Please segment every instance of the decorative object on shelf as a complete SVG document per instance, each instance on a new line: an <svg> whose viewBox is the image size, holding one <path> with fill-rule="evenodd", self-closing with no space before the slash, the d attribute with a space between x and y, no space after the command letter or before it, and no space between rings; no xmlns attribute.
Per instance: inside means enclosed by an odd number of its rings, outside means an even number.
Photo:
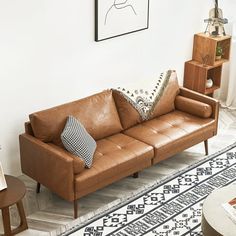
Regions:
<svg viewBox="0 0 236 236"><path fill-rule="evenodd" d="M95 0L95 41L100 41L111 38L143 30L148 28L149 20L149 0L136 1L126 0L114 0L110 1L104 0Z"/></svg>
<svg viewBox="0 0 236 236"><path fill-rule="evenodd" d="M206 54L201 54L202 63L205 68L208 64L208 61L210 57L210 55L208 54L204 55Z"/></svg>
<svg viewBox="0 0 236 236"><path fill-rule="evenodd" d="M7 188L7 186L5 178L3 171L3 169L0 161L0 191Z"/></svg>
<svg viewBox="0 0 236 236"><path fill-rule="evenodd" d="M219 45L217 45L216 50L216 60L220 60L223 54L223 48Z"/></svg>
<svg viewBox="0 0 236 236"><path fill-rule="evenodd" d="M207 28L206 26L205 34L208 34L213 37L218 36L224 36L226 35L224 27L225 26L223 25L228 23L228 20L225 18L223 18L223 14L221 9L218 6L218 0L215 0L215 8L211 9L209 13L209 18L204 20L205 23L207 23Z"/></svg>
<svg viewBox="0 0 236 236"><path fill-rule="evenodd" d="M213 85L213 80L210 78L206 80L206 88L211 88Z"/></svg>

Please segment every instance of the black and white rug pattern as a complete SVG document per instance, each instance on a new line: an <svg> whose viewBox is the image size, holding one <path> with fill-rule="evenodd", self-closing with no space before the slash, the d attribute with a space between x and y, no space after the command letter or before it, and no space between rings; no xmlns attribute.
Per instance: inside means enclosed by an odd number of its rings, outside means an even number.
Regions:
<svg viewBox="0 0 236 236"><path fill-rule="evenodd" d="M85 224L76 227L64 235L103 236L107 235L114 236L139 236L143 235L154 236L198 236L202 235L201 230L201 212L203 201L213 190L232 183L236 181L236 143L227 148L206 158L198 163L180 172L145 191L128 202L122 204L111 211L105 213L97 218L91 220Z"/></svg>

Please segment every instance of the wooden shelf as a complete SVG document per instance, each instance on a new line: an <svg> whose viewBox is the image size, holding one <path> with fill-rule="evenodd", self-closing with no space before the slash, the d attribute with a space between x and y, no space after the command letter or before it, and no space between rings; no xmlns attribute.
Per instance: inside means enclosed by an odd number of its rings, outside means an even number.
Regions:
<svg viewBox="0 0 236 236"><path fill-rule="evenodd" d="M205 93L206 95L211 94L213 94L214 91L220 88L220 86L213 85L211 88L206 88Z"/></svg>
<svg viewBox="0 0 236 236"><path fill-rule="evenodd" d="M194 35L194 42L193 47L192 60L185 62L184 77L184 87L188 88L206 95L212 96L215 90L220 88L221 84L222 64L229 61L230 55L231 36L225 36L211 37L203 33L199 33ZM216 60L216 52L217 46L221 46L223 50L223 54L221 60ZM209 78L213 81L213 86L210 88L206 88L206 83ZM205 59L204 64L203 63L203 59Z"/></svg>
<svg viewBox="0 0 236 236"><path fill-rule="evenodd" d="M216 66L204 66L200 63L192 60L190 61L185 62L184 77L184 87L186 87L195 91L199 92L203 94L209 94L213 93L212 91L219 88L221 83L222 64L220 64ZM206 83L207 79L212 79L213 81L213 87L209 88L210 89L206 88Z"/></svg>
<svg viewBox="0 0 236 236"><path fill-rule="evenodd" d="M226 61L222 59L218 61L217 60L217 64L212 66L213 65L204 65L200 62L192 60L188 61L187 62L194 66L200 67L204 67L204 68L209 70L210 69L217 67L223 64L223 61Z"/></svg>
<svg viewBox="0 0 236 236"><path fill-rule="evenodd" d="M223 64L229 61L230 60L226 59L222 58L224 59L217 60L214 62L214 66L218 66Z"/></svg>
<svg viewBox="0 0 236 236"><path fill-rule="evenodd" d="M213 40L217 42L228 39L231 39L231 36L230 35L222 36L214 36L210 37L210 36L204 33L198 33L194 35L197 35L201 37L209 39L209 37L212 41Z"/></svg>
<svg viewBox="0 0 236 236"><path fill-rule="evenodd" d="M229 60L230 52L231 36L210 37L205 34L201 33L194 35L194 41L193 52L192 56L193 60L200 62L202 62L202 58L208 55L208 59L207 64L210 65L214 66L220 64L218 63L223 63ZM223 48L223 52L222 59L218 61L216 59L216 49L219 45Z"/></svg>

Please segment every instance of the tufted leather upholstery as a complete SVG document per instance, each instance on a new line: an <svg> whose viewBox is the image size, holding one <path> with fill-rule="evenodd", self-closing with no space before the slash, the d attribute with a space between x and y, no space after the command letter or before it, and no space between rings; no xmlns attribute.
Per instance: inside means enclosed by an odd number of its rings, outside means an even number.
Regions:
<svg viewBox="0 0 236 236"><path fill-rule="evenodd" d="M97 141L97 146L92 167L90 169L86 169L75 177L76 189L76 198L80 197L90 192L92 192L106 185L122 178L144 168L151 166L151 160L154 154L152 147L124 134L117 134Z"/></svg>
<svg viewBox="0 0 236 236"><path fill-rule="evenodd" d="M74 201L87 194L103 187L115 181L139 171L173 155L193 145L206 140L217 133L217 128L219 104L216 100L184 88L180 88L172 81L173 88L169 90L168 95L162 94L167 98L161 102L159 107L154 113L155 117L148 121L142 122L137 117L134 111L129 112L129 106L122 101L116 108L111 91L105 91L77 101L32 114L30 117L30 122L26 122L25 127L25 133L20 135L20 152L22 172L39 182L63 198L70 201ZM68 115L73 115L80 120L88 131L97 141L97 147L94 158L94 161L91 169L86 169L82 160L69 153L61 147L59 137ZM177 93L183 98L181 98L175 101ZM131 119L124 125L124 119ZM120 122L120 117L123 125L123 129ZM123 130L124 126L129 129Z"/></svg>
<svg viewBox="0 0 236 236"><path fill-rule="evenodd" d="M213 136L214 126L215 121L212 119L203 119L177 110L149 121L144 122L136 126L124 131L125 134L130 136L143 142L154 147L155 155L152 163L156 163L172 155L173 154L185 149L189 144L194 143L199 140L199 138L204 140L208 138L208 136Z"/></svg>

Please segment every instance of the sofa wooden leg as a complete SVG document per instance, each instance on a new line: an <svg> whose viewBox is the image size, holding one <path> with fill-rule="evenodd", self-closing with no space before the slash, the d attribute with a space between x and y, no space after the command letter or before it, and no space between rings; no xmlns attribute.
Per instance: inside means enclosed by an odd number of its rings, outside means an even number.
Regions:
<svg viewBox="0 0 236 236"><path fill-rule="evenodd" d="M204 141L205 151L205 155L208 155L208 140L206 140Z"/></svg>
<svg viewBox="0 0 236 236"><path fill-rule="evenodd" d="M78 205L77 200L74 200L74 218L75 220L78 216Z"/></svg>
<svg viewBox="0 0 236 236"><path fill-rule="evenodd" d="M37 182L36 193L40 193L40 188L41 186L39 182Z"/></svg>
<svg viewBox="0 0 236 236"><path fill-rule="evenodd" d="M139 172L136 172L133 174L133 178L138 178L139 176Z"/></svg>

